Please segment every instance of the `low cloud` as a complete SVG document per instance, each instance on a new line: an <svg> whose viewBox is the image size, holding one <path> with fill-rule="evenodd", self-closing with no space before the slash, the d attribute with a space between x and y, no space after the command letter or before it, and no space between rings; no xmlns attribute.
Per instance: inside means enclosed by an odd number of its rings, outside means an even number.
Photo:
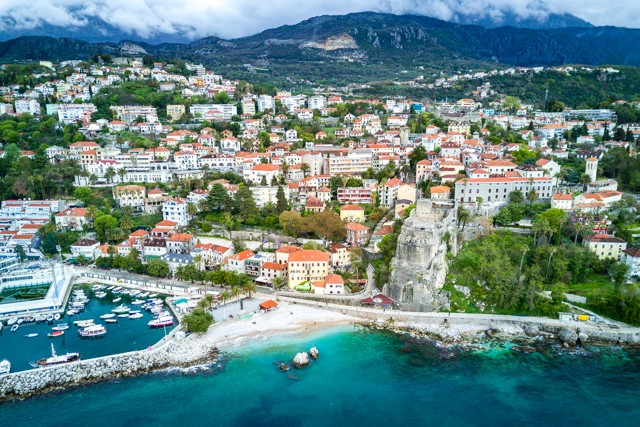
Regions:
<svg viewBox="0 0 640 427"><path fill-rule="evenodd" d="M544 18L549 13L571 13L596 25L610 25L636 27L640 21L640 3L636 0L619 0L614 7L599 0L349 0L306 0L302 2L289 0L271 0L267 2L258 2L252 0L32 0L0 0L0 30L23 29L32 29L46 24L70 28L83 26L92 20L99 19L127 33L145 38L160 34L183 34L191 38L213 35L225 38L234 38L250 35L272 27L295 23L314 16L330 14L335 15L353 12L372 11L400 14L416 14L451 20L460 13L472 16L501 18L505 12L511 12L522 18Z"/></svg>

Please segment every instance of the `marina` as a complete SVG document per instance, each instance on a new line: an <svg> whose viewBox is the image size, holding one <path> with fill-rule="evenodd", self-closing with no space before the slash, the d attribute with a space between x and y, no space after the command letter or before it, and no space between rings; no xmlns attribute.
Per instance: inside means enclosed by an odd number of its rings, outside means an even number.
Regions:
<svg viewBox="0 0 640 427"><path fill-rule="evenodd" d="M92 289L91 285L73 286L68 305L75 304L78 310L69 315L63 313L56 321L54 314L36 316L10 317L0 332L0 361L5 359L10 362L11 372L33 369L32 362L48 357L51 352L50 346L53 342L58 353L77 352L81 354L83 360L112 354L145 349L161 340L172 328L175 323L172 314L163 311L164 325L156 329L147 324L155 319L154 315L146 309L146 299L144 305L132 306L131 302L141 296L132 296L122 290L116 295L106 289ZM95 298L96 292L106 292L102 298ZM120 318L112 310L119 312L127 318ZM118 299L118 303L113 302L114 297Z"/></svg>

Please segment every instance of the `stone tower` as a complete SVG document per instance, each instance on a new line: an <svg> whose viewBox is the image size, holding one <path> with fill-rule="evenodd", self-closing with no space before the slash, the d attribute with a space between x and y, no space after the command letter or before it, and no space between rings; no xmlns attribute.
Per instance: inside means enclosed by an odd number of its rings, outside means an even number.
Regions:
<svg viewBox="0 0 640 427"><path fill-rule="evenodd" d="M440 295L439 291L444 284L446 276L446 263L447 243L445 239L447 232L450 237L456 236L456 228L455 210L453 202L441 202L428 199L420 199L408 219L404 222L398 240L395 257L392 262L392 270L389 281L384 287L385 294L400 304L403 310L418 311L434 311L447 302L446 298Z"/></svg>
<svg viewBox="0 0 640 427"><path fill-rule="evenodd" d="M586 164L585 173L591 178L591 182L595 182L597 178L598 160L598 159L594 157L586 159Z"/></svg>

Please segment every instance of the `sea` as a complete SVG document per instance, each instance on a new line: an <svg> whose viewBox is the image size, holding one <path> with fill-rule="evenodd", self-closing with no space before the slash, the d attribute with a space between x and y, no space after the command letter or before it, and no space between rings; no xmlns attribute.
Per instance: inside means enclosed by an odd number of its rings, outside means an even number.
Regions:
<svg viewBox="0 0 640 427"><path fill-rule="evenodd" d="M89 426L93 427L140 426L514 426L637 426L640 419L640 352L614 347L588 347L570 351L559 347L539 347L536 353L515 352L511 343L491 341L470 347L453 347L359 326L343 326L311 333L286 335L249 341L224 353L216 363L191 369L169 370L147 375L90 385L0 405L0 426ZM279 370L279 363L290 363L297 352L307 351L314 345L321 356L304 369Z"/></svg>
<svg viewBox="0 0 640 427"><path fill-rule="evenodd" d="M0 333L0 360L7 359L12 363L12 372L34 369L30 363L36 360L51 356L51 343L58 355L68 352L79 352L83 359L93 358L112 354L145 349L163 339L166 333L170 332L172 328L160 329L149 329L148 322L154 318L150 313L130 303L136 298L126 295L109 293L104 299L96 299L90 286L82 286L90 300L83 312L73 316L64 315L61 319L50 324L46 322L38 323L24 323L14 332L10 332L10 327L5 325ZM73 321L93 319L96 324L103 324L107 330L107 335L93 338L81 338L78 333L78 328L73 325ZM106 323L100 316L109 312L121 304L125 304L132 310L140 310L144 317L136 319L118 318L118 323ZM50 338L46 335L52 331L52 327L61 323L67 323L69 327L62 336ZM37 337L27 338L26 334L38 333ZM119 302L114 304L113 299L119 297L123 299ZM0 415L0 427L4 426Z"/></svg>

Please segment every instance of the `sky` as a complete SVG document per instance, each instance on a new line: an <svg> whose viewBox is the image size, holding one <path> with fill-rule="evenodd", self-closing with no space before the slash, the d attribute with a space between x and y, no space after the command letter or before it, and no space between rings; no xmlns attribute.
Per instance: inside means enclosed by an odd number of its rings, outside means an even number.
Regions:
<svg viewBox="0 0 640 427"><path fill-rule="evenodd" d="M543 18L548 13L571 13L595 25L610 25L634 28L640 26L640 0L617 0L614 4L601 0L270 0L266 1L256 0L0 0L0 30L21 29L31 29L46 24L67 27L84 26L89 19L98 18L130 34L149 39L158 33L171 34L183 33L192 38L214 35L224 38L234 38L255 34L263 30L287 24L293 24L313 16L329 14L333 15L367 11L424 15L449 20L457 13L475 14L483 16L500 16L501 11L509 10L524 18L537 17Z"/></svg>

